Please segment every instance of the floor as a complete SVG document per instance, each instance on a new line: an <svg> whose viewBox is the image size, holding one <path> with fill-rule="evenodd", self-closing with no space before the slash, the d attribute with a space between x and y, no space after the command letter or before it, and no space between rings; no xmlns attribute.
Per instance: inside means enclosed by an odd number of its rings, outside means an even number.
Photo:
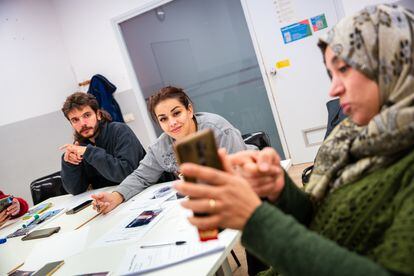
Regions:
<svg viewBox="0 0 414 276"><path fill-rule="evenodd" d="M243 276L248 275L247 272L247 265L245 255L245 251L243 247L239 242L235 247L234 250L241 264L241 267L237 267L237 265L232 256L229 256L228 258L230 265L232 271L234 276ZM311 163L303 163L305 164L293 165L288 171L288 173L291 178L295 183L297 185L300 187L302 186L301 177L302 171L307 167L313 164Z"/></svg>

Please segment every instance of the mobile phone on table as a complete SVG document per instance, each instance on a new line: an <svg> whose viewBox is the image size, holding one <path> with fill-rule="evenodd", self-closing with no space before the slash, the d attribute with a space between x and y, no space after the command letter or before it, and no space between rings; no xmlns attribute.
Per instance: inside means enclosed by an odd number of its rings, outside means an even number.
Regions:
<svg viewBox="0 0 414 276"><path fill-rule="evenodd" d="M39 230L34 230L36 231L31 232L22 238L22 240L29 240L42 238L51 236L52 235L55 233L59 232L61 227L53 227L51 228L47 228Z"/></svg>
<svg viewBox="0 0 414 276"><path fill-rule="evenodd" d="M33 273L32 276L47 276L51 275L57 271L64 263L63 259L62 261L59 261L48 263L38 270Z"/></svg>
<svg viewBox="0 0 414 276"><path fill-rule="evenodd" d="M223 165L218 155L217 148L213 131L210 129L204 129L193 134L176 143L174 148L177 156L177 159L180 164L189 162L204 166L212 167L219 170L223 170ZM214 229L206 231L199 231L199 236L201 241L204 241L213 239L217 239L218 229ZM189 182L198 183L197 179L186 177L184 174L184 179ZM202 213L195 213L194 216L205 216L208 214Z"/></svg>
<svg viewBox="0 0 414 276"><path fill-rule="evenodd" d="M9 197L2 198L0 201L0 212L4 211L7 208L11 205L12 205L13 201L13 196L7 196Z"/></svg>
<svg viewBox="0 0 414 276"><path fill-rule="evenodd" d="M85 201L71 209L66 212L67 215L74 214L75 214L80 211L92 204L92 199Z"/></svg>

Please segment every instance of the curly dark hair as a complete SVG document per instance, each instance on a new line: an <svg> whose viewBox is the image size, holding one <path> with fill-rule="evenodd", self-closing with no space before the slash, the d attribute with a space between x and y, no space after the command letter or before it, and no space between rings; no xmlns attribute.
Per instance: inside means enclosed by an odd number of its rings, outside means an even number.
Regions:
<svg viewBox="0 0 414 276"><path fill-rule="evenodd" d="M108 122L112 121L111 115L106 111L101 109L97 100L92 94L80 92L76 92L67 97L63 105L62 109L61 109L67 119L69 120L68 116L69 112L76 108L76 109L80 109L85 106L90 106L95 113L100 114L103 121L107 121Z"/></svg>

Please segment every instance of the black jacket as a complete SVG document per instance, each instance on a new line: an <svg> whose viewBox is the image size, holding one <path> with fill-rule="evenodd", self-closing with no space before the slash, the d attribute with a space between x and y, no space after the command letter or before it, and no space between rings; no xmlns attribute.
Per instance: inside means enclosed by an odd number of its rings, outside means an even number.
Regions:
<svg viewBox="0 0 414 276"><path fill-rule="evenodd" d="M87 148L83 156L83 160L79 165L75 165L65 162L62 155L62 167L61 174L63 185L67 192L75 195L86 191L90 183L93 189L116 185L118 184L138 167L140 161L145 155L145 151L138 139L131 129L125 123L111 122L109 123L103 123L100 127L99 133L95 140L96 144L94 145L88 141Z"/></svg>

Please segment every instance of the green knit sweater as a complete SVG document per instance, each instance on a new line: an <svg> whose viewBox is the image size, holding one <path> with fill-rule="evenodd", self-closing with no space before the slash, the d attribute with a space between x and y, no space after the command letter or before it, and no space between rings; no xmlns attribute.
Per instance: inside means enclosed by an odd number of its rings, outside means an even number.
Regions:
<svg viewBox="0 0 414 276"><path fill-rule="evenodd" d="M344 185L327 196L319 207L315 211L308 196L294 185L289 176L285 178L285 188L276 206L264 203L257 208L247 223L243 231L242 242L247 249L274 268L264 274L275 274L275 270L285 275L393 275L414 275L414 150L410 153L389 167L373 172L355 183Z"/></svg>

